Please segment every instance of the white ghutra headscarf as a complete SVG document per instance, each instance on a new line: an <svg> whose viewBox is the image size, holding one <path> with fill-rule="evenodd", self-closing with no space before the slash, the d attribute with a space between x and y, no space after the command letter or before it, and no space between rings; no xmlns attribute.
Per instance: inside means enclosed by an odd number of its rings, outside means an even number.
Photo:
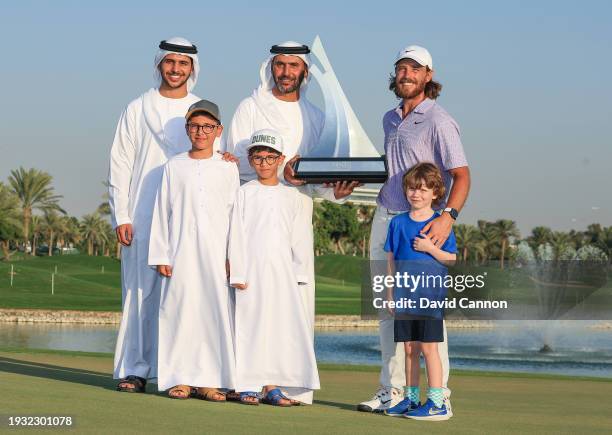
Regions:
<svg viewBox="0 0 612 435"><path fill-rule="evenodd" d="M309 54L282 53L278 54L271 53L263 63L260 69L260 85L253 91L252 98L264 116L275 129L279 132L282 137L289 137L292 131L295 127L290 118L289 120L279 108L276 97L273 95L272 90L276 85L273 78L271 68L272 60L277 56L281 56L285 55L298 57L304 61L307 68L311 66L311 60ZM322 127L319 123L320 116L318 116L319 110L306 97L306 91L308 86L309 74L304 77L300 87L300 93L298 103L300 106L303 119L303 128L302 143L312 147L317 142L321 132ZM287 41L272 47L285 48L308 48L300 43L292 41ZM301 147L297 152L304 153L306 150Z"/></svg>
<svg viewBox="0 0 612 435"><path fill-rule="evenodd" d="M281 56L284 54L271 54L262 64L260 70L260 78L261 82L256 92L260 90L269 92L276 86L272 75L271 66L272 60L277 56ZM292 41L287 41L275 46L275 47L294 48L300 48L305 46L300 43ZM310 68L311 62L309 54L286 54L289 55L298 57L303 60L307 68ZM306 90L308 81L309 81L309 75L307 75L302 82L300 88L300 98Z"/></svg>
<svg viewBox="0 0 612 435"><path fill-rule="evenodd" d="M181 37L173 37L161 42L160 46L165 43L169 45L181 46L186 48L189 52L177 48L176 51L169 49L164 49L160 48L155 57L154 66L154 73L155 87L158 88L161 86L162 80L161 74L159 70L159 63L169 54L176 54L188 56L193 60L193 70L187 82L187 89L189 93L194 88L197 81L200 69L196 46L186 39Z"/></svg>

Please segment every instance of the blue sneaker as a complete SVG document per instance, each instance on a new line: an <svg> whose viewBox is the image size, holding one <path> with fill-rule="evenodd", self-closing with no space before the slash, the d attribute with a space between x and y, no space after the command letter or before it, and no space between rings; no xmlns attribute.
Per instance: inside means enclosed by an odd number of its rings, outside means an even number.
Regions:
<svg viewBox="0 0 612 435"><path fill-rule="evenodd" d="M420 406L420 402L419 404L412 402L409 398L405 398L394 406L384 411L384 415L391 416L401 417L405 415L409 411L416 409Z"/></svg>
<svg viewBox="0 0 612 435"><path fill-rule="evenodd" d="M445 404L438 408L431 399L428 399L426 403L417 408L406 413L405 417L416 420L442 421L450 419L451 416L446 407Z"/></svg>

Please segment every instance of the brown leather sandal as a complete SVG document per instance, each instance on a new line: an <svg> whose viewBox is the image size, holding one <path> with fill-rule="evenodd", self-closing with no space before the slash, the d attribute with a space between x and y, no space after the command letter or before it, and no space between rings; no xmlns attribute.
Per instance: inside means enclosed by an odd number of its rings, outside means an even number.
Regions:
<svg viewBox="0 0 612 435"><path fill-rule="evenodd" d="M226 393L226 400L229 401L235 401L239 402L240 400L240 393L235 391L236 390L231 390Z"/></svg>
<svg viewBox="0 0 612 435"><path fill-rule="evenodd" d="M226 402L226 394L220 391L216 388L202 387L195 388L195 392L194 396L199 399L214 402Z"/></svg>
<svg viewBox="0 0 612 435"><path fill-rule="evenodd" d="M130 375L120 380L116 387L117 391L136 393L143 393L145 392L147 380L143 378L134 375Z"/></svg>
<svg viewBox="0 0 612 435"><path fill-rule="evenodd" d="M191 387L187 385L178 385L168 390L168 396L173 399L177 399L182 400L189 399L191 394Z"/></svg>

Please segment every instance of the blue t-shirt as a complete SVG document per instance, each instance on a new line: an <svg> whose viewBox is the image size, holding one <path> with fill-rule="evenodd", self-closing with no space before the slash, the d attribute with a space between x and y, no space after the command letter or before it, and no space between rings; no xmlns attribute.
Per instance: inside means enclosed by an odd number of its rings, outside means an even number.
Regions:
<svg viewBox="0 0 612 435"><path fill-rule="evenodd" d="M416 221L411 218L408 212L395 216L389 224L386 242L384 248L385 252L392 252L395 260L395 266L396 272L405 273L416 276L421 276L425 279L429 278L427 285L423 285L413 288L414 292L404 287L395 287L394 298L397 301L403 298L414 300L417 305L415 309L397 309L395 311L409 314L437 318L442 318L442 311L429 308L419 309L419 299L424 298L437 301L443 300L447 295L446 287L439 284L444 282L447 272L447 268L428 253L414 250L413 245L415 238L419 237L421 230L430 222L439 216L436 212L428 219L424 221ZM456 253L456 238L452 230L441 249L450 253Z"/></svg>
<svg viewBox="0 0 612 435"><path fill-rule="evenodd" d="M386 242L384 248L385 252L393 252L395 260L424 260L437 261L429 254L424 252L414 251L413 246L414 239L419 236L421 230L430 222L439 216L436 212L428 220L419 222L413 220L410 216L408 212L396 216L392 219L389 225ZM441 249L450 253L456 253L456 239L452 229L448 238Z"/></svg>

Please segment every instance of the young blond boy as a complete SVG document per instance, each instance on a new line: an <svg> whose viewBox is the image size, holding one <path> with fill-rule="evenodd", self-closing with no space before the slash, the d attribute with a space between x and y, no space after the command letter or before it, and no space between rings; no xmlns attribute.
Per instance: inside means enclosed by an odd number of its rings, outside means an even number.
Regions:
<svg viewBox="0 0 612 435"><path fill-rule="evenodd" d="M414 308L401 312L395 311L394 330L394 342L403 342L406 355L406 385L403 390L405 398L396 405L386 410L385 414L391 416L401 416L417 420L439 421L449 419L451 415L444 402L444 396L442 366L438 350L438 343L444 341L443 329L442 309L418 309L422 297L435 301L443 300L444 289L434 284L428 284L409 291L407 299L412 300L415 304ZM413 274L441 278L447 273L444 265L456 260L456 241L453 231L440 249L427 236L421 234L421 230L439 215L432 209L432 205L444 198L445 188L440 171L433 163L420 163L411 168L403 177L403 186L411 211L399 215L391 220L385 245L388 256L389 271L392 273L399 269ZM422 352L426 361L428 384L427 401L422 405L419 400L419 392L420 356ZM388 299L399 299L391 287ZM436 283L434 278L427 283ZM395 292L401 292L396 287Z"/></svg>

